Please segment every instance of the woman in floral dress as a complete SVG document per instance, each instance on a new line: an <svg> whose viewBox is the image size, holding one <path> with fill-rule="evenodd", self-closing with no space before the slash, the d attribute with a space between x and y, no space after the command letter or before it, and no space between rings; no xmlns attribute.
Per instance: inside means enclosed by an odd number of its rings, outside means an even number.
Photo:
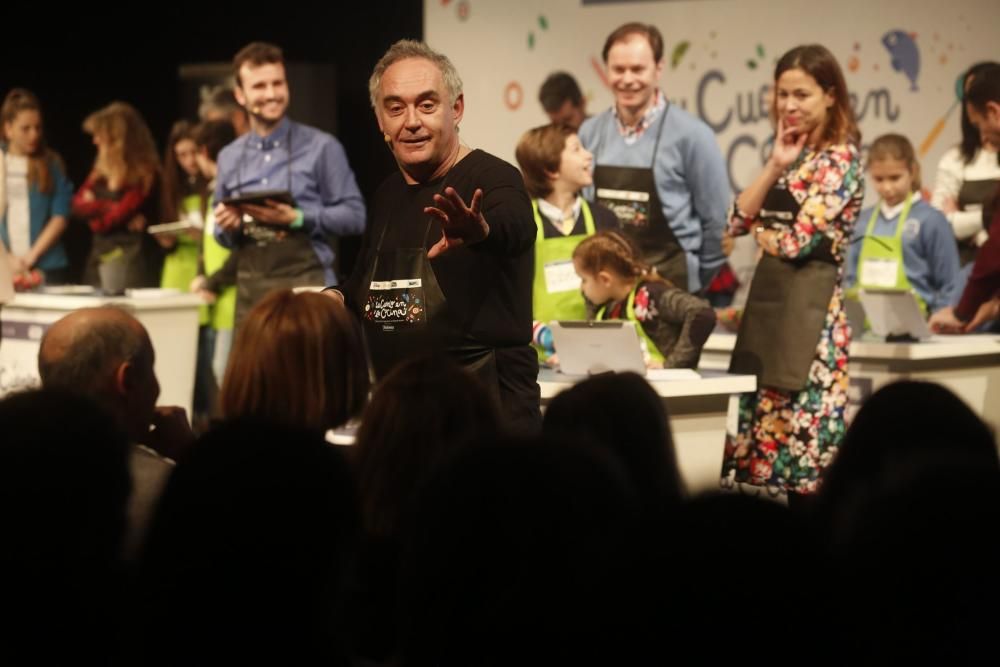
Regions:
<svg viewBox="0 0 1000 667"><path fill-rule="evenodd" d="M770 493L815 494L822 471L832 462L845 429L844 418L848 387L847 365L850 336L841 287L844 258L864 192L859 150L860 137L841 70L830 52L819 44L794 48L780 59L775 70L773 112L777 127L773 151L758 178L737 197L730 220L730 234L753 234L763 253L755 273L729 370L758 376L758 391L740 396L736 432L727 432L722 476L724 487L736 483L767 487Z"/></svg>

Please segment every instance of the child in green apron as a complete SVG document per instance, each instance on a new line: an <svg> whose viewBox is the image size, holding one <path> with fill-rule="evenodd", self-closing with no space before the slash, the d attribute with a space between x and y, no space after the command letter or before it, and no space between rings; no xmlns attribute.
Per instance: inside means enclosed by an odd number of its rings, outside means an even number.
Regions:
<svg viewBox="0 0 1000 667"><path fill-rule="evenodd" d="M201 295L208 304L206 308L207 316L200 327L197 376L208 388L209 397L207 416L213 415L216 395L222 383L232 343L236 301L235 270L227 280L220 277L225 273L224 267L231 265L231 252L216 241L213 234L214 220L212 203L210 194L201 243L201 260L197 267L197 274L185 288ZM216 161L218 154L225 145L232 142L236 136L232 125L227 121L208 121L195 127L193 134L196 145L196 162L201 173L208 183L211 193L217 171Z"/></svg>
<svg viewBox="0 0 1000 667"><path fill-rule="evenodd" d="M599 306L596 315L597 320L625 319L635 323L649 368L696 368L703 346L715 325L715 313L708 302L676 287L658 275L655 270L641 263L635 250L627 239L619 232L601 232L586 239L578 245L572 256L574 268L580 279L583 293L588 300Z"/></svg>
<svg viewBox="0 0 1000 667"><path fill-rule="evenodd" d="M580 281L573 269L572 252L579 242L597 231L620 228L620 224L616 216L606 208L586 202L579 194L583 188L592 184L592 154L585 150L573 130L564 126L548 125L531 129L523 135L516 149L516 157L524 177L526 188L531 196L537 232L533 294L534 344L541 360L545 360L552 354L551 336L546 325L553 320L582 320L587 318L587 308L580 290Z"/></svg>
<svg viewBox="0 0 1000 667"><path fill-rule="evenodd" d="M200 172L196 158L197 148L192 124L182 120L174 124L167 141L163 169L161 213L162 222L188 221L191 228L175 233L164 233L156 235L156 239L166 251L161 278L161 287L187 291L191 282L197 275L207 198L207 181ZM200 317L201 325L207 324L208 312L203 307Z"/></svg>
<svg viewBox="0 0 1000 667"><path fill-rule="evenodd" d="M957 302L965 282L960 277L959 255L951 227L943 214L922 199L919 163L912 145L904 136L888 133L876 139L869 149L868 171L880 199L879 204L862 212L849 251L845 279L849 297L858 289L870 288L912 291L928 315Z"/></svg>

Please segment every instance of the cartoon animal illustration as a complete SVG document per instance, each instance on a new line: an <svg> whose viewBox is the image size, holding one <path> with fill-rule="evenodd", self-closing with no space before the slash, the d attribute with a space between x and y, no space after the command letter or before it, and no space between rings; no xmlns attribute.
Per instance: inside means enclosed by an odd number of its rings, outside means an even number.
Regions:
<svg viewBox="0 0 1000 667"><path fill-rule="evenodd" d="M909 79L911 86L910 91L918 91L916 82L920 69L920 53L915 41L915 35L899 30L895 30L886 33L881 40L891 57L891 63L894 70L901 72Z"/></svg>

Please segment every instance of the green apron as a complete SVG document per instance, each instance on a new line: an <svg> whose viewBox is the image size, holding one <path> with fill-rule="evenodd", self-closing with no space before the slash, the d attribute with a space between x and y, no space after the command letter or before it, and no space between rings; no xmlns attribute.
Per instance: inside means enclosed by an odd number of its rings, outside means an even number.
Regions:
<svg viewBox="0 0 1000 667"><path fill-rule="evenodd" d="M913 290L905 273L902 236L907 218L911 208L912 192L906 200L897 222L895 234L891 236L876 236L873 231L881 209L881 202L875 206L869 220L859 255L857 288L862 289L887 289L912 292L926 315L926 302Z"/></svg>
<svg viewBox="0 0 1000 667"><path fill-rule="evenodd" d="M214 236L214 216L212 212L211 201L206 218L202 249L204 269L206 276L211 275L222 267L228 259L231 251L218 243ZM236 303L236 286L226 286L217 297L215 303L211 305L209 324L216 330L230 330L234 327Z"/></svg>
<svg viewBox="0 0 1000 667"><path fill-rule="evenodd" d="M535 272L533 286L533 319L547 324L553 320L585 320L587 315L584 301L580 288L580 280L573 267L572 257L575 247L585 238L595 233L594 220L589 205L583 199L581 210L584 220L586 234L563 236L546 239L544 235L544 225L536 200L531 200L537 232L535 248ZM534 345L541 359L547 358L547 354L541 346Z"/></svg>
<svg viewBox="0 0 1000 667"><path fill-rule="evenodd" d="M626 319L634 324L642 342L643 342L651 360L663 363L665 358L658 348L655 343L646 333L641 323L636 317L634 307L635 297L640 286L639 282L630 294L626 303ZM606 306L602 306L598 311L595 318L600 321L605 320Z"/></svg>
<svg viewBox="0 0 1000 667"><path fill-rule="evenodd" d="M160 286L164 288L175 288L186 294L190 289L190 284L197 275L200 242L183 231L176 235L176 244L165 257L161 277ZM181 209L183 217L187 219L201 219L201 198L197 195L190 195L181 201ZM199 322L202 326L208 322L208 311L207 307L200 307L199 312Z"/></svg>

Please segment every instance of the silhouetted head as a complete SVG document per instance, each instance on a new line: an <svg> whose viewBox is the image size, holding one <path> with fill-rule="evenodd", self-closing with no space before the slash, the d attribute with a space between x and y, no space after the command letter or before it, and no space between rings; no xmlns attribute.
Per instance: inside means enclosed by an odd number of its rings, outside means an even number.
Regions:
<svg viewBox="0 0 1000 667"><path fill-rule="evenodd" d="M378 384L364 413L352 454L354 459L366 529L375 536L397 538L402 515L411 509L417 492L438 467L457 452L494 438L499 426L497 412L489 394L477 379L444 355L429 355L406 361L398 365Z"/></svg>
<svg viewBox="0 0 1000 667"><path fill-rule="evenodd" d="M403 664L511 664L529 654L538 660L575 657L606 640L616 642L630 587L622 584L634 549L632 540L638 507L624 474L611 456L602 450L532 441L469 449L442 468L424 490L417 505L417 515L404 553L402 570Z"/></svg>
<svg viewBox="0 0 1000 667"><path fill-rule="evenodd" d="M556 396L547 408L544 416L543 435L561 437L570 442L585 441L608 448L624 465L644 505L648 510L657 511L680 500L683 493L672 437L663 401L643 378L633 373L598 375L579 383Z"/></svg>
<svg viewBox="0 0 1000 667"><path fill-rule="evenodd" d="M219 399L222 415L227 418L259 417L297 427L325 430L341 425L360 412L367 397L368 373L363 344L356 324L342 304L322 294L285 289L271 291L251 309L237 332Z"/></svg>
<svg viewBox="0 0 1000 667"><path fill-rule="evenodd" d="M868 398L852 422L831 465L826 471L815 508L823 525L831 531L828 537L835 542L870 505L873 498L912 485L914 479L943 466L965 467L969 469L996 470L1000 465L994 435L986 424L960 399L945 387L928 382L900 381L885 386Z"/></svg>
<svg viewBox="0 0 1000 667"><path fill-rule="evenodd" d="M329 657L344 649L339 639L338 608L342 601L342 580L358 528L354 488L349 470L339 451L314 430L279 426L261 420L247 419L225 423L204 436L178 465L165 488L149 531L142 557L142 596L149 608L144 619L155 647L160 647L159 637L171 636L170 649L163 649L164 656L187 656L197 648L201 655L222 656L280 655Z"/></svg>
<svg viewBox="0 0 1000 667"><path fill-rule="evenodd" d="M154 369L155 353L145 328L129 313L118 307L81 308L58 320L48 329L39 346L38 367L43 387L81 394L98 402L113 416L132 441L142 442L149 430L160 388Z"/></svg>

